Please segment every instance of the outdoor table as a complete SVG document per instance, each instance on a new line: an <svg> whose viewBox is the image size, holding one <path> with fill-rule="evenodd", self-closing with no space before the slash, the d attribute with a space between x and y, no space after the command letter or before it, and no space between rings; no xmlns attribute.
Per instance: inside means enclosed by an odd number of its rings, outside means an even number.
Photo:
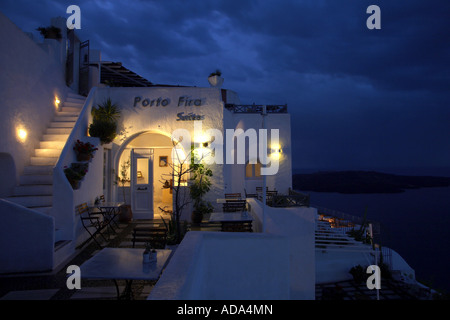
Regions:
<svg viewBox="0 0 450 320"><path fill-rule="evenodd" d="M234 226L238 226L237 230L247 230L251 229L253 219L251 215L246 211L240 212L215 212L211 213L209 220L211 222L220 222L222 226L222 231L232 230Z"/></svg>
<svg viewBox="0 0 450 320"><path fill-rule="evenodd" d="M113 223L118 227L117 223L114 220L115 217L120 214L120 207L125 204L123 203L125 202L101 202L97 204L92 205L94 206L92 207L98 208L103 216L105 218L106 218L114 232L116 231L112 228L111 223Z"/></svg>
<svg viewBox="0 0 450 320"><path fill-rule="evenodd" d="M143 255L144 249L126 248L104 248L88 260L81 265L81 277L94 280L113 280L115 284L117 293L117 298L120 299L120 294L117 280L126 280L126 285L122 296L126 299L133 299L131 287L133 280L146 280L153 281L158 280L162 271L166 265L171 254L171 250L164 250L156 249L157 257L155 261L143 262Z"/></svg>

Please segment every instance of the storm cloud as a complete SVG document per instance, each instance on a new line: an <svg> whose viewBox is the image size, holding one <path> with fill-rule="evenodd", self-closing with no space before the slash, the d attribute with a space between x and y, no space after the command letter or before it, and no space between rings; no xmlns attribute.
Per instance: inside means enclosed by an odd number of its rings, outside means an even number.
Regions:
<svg viewBox="0 0 450 320"><path fill-rule="evenodd" d="M65 11L68 5L77 4L81 7L82 28L78 33L83 40L89 39L91 47L102 51L103 60L118 61L154 83L196 86L207 86L207 74L219 68L225 77L224 87L235 91L240 95L242 103L275 104L287 104L291 115L293 162L293 168L352 168L450 166L450 38L450 2L445 0L419 1L339 0L269 1L265 0L215 1L196 0L138 1L44 1L5 0L0 3L0 10L24 31L34 31L38 26L48 25L52 16L68 16ZM374 4L381 8L381 30L370 30L366 27L367 7Z"/></svg>

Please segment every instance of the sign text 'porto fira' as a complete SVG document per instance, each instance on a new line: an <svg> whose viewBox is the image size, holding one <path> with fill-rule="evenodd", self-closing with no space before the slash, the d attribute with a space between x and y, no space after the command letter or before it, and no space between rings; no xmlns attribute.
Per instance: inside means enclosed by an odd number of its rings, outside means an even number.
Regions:
<svg viewBox="0 0 450 320"><path fill-rule="evenodd" d="M172 103L171 102L170 98L163 98L161 97L152 99L148 98L143 99L143 98L137 95L134 99L134 107L140 106L145 107L161 107L159 106L165 107ZM182 106L186 107L191 106L196 106L198 107L204 104L203 100L198 98L190 98L186 96L179 96L177 103L177 108Z"/></svg>

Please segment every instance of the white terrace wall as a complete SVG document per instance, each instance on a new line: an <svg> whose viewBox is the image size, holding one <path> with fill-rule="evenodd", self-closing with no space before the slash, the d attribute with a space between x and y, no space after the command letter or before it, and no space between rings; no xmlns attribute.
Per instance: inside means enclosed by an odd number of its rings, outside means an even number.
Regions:
<svg viewBox="0 0 450 320"><path fill-rule="evenodd" d="M2 222L0 225L0 273L30 272L49 271L53 269L54 263L54 219L39 212L28 209L14 203L0 199L0 218Z"/></svg>
<svg viewBox="0 0 450 320"><path fill-rule="evenodd" d="M44 50L0 12L0 39L2 46L0 53L0 111L1 115L0 124L0 152L2 156L0 160L0 175L8 174L9 179L3 180L0 190L0 197L10 195L30 157L37 146L43 133L55 114L55 96L59 97L59 101L64 101L68 89L65 84L64 71L60 62L60 57L52 56ZM16 136L19 129L27 131L27 137L22 141ZM54 40L53 48L61 44ZM9 174L14 167L15 176ZM7 165L2 165L6 161Z"/></svg>
<svg viewBox="0 0 450 320"><path fill-rule="evenodd" d="M289 300L289 244L285 237L254 233L202 232L191 231L187 233L158 282L147 299L154 300Z"/></svg>
<svg viewBox="0 0 450 320"><path fill-rule="evenodd" d="M265 228L265 233L273 235L285 236L289 241L290 253L290 299L297 300L315 300L315 218L317 214L317 209L304 207L280 208L274 208L266 206L264 212L261 202L255 199L247 199L251 215L254 219L253 227L255 232L262 232Z"/></svg>

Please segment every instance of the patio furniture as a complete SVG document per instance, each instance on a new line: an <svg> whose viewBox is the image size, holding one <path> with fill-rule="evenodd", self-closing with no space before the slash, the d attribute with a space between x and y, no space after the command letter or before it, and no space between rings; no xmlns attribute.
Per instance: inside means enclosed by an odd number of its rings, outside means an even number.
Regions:
<svg viewBox="0 0 450 320"><path fill-rule="evenodd" d="M244 189L245 194L245 198L258 198L258 197L257 193L250 194L246 192L246 189Z"/></svg>
<svg viewBox="0 0 450 320"><path fill-rule="evenodd" d="M225 199L241 199L241 193L225 193Z"/></svg>
<svg viewBox="0 0 450 320"><path fill-rule="evenodd" d="M246 200L227 199L225 203L222 204L223 212L238 212L246 210Z"/></svg>
<svg viewBox="0 0 450 320"><path fill-rule="evenodd" d="M104 248L80 266L82 278L97 280L113 280L116 287L117 298L129 299L133 299L132 286L133 280L143 280L154 281L158 280L169 259L172 250L157 250L157 257L155 261L143 262L143 249L127 248ZM126 280L126 286L121 296L118 285L117 280Z"/></svg>
<svg viewBox="0 0 450 320"><path fill-rule="evenodd" d="M110 225L111 229L115 232L114 228L112 228L111 224L113 224L117 227L119 227L117 223L115 222L115 218L120 215L120 207L125 204L123 203L125 202L100 202L97 204L93 206L98 209L99 209L101 214L103 215L105 219Z"/></svg>
<svg viewBox="0 0 450 320"><path fill-rule="evenodd" d="M133 228L132 237L132 247L134 248L137 242L150 242L153 248L159 247L164 248L166 244L167 240L167 230L163 223L158 223L156 222L154 223L137 226Z"/></svg>
<svg viewBox="0 0 450 320"><path fill-rule="evenodd" d="M75 207L75 213L80 216L81 222L84 228L89 234L91 239L101 248L103 248L99 242L97 241L96 236L99 235L106 241L108 241L102 232L109 224L109 222L105 220L102 214L98 213L91 212L87 204L88 203L83 203Z"/></svg>
<svg viewBox="0 0 450 320"><path fill-rule="evenodd" d="M228 213L222 212L213 212L210 217L209 222L221 222L221 231L226 232L252 232L252 223L253 219L247 211L241 212Z"/></svg>

